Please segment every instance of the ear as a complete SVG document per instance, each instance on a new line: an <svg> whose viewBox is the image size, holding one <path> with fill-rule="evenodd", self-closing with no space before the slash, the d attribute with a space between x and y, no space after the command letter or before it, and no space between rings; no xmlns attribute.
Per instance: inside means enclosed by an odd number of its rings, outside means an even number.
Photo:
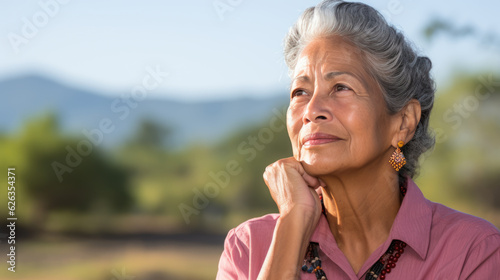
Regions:
<svg viewBox="0 0 500 280"><path fill-rule="evenodd" d="M392 140L392 145L397 148L397 143L402 140L405 144L409 142L413 137L415 133L416 129L421 117L421 107L419 101L413 98L401 111L396 114L399 127Z"/></svg>

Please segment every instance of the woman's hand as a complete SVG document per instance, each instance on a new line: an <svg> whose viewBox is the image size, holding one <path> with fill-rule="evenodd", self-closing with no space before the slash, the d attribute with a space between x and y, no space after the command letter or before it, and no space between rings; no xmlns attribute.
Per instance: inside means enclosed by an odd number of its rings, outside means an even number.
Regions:
<svg viewBox="0 0 500 280"><path fill-rule="evenodd" d="M272 197L279 209L281 217L300 213L303 218L304 213L313 223L313 226L315 226L321 214L321 205L318 193L320 189L321 184L320 180L306 173L302 165L293 157L283 159L279 160L270 165L266 168L263 176L266 184L268 187Z"/></svg>
<svg viewBox="0 0 500 280"><path fill-rule="evenodd" d="M259 280L268 279L300 279L300 267L303 261L307 246L319 220L321 213L321 203L317 191L321 184L320 180L307 174L300 163L292 157L281 159L267 167L264 173L264 179L276 204L279 208L280 216L276 224L271 245L258 277Z"/></svg>

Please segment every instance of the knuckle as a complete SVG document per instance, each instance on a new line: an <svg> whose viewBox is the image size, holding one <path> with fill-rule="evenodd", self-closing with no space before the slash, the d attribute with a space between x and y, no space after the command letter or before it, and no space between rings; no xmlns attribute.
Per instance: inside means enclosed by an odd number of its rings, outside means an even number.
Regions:
<svg viewBox="0 0 500 280"><path fill-rule="evenodd" d="M287 160L288 159L281 159L275 162L275 163L279 168L283 168L287 166L289 164Z"/></svg>
<svg viewBox="0 0 500 280"><path fill-rule="evenodd" d="M297 161L293 158L283 158L285 159L281 159L276 162L278 165L280 169L297 168Z"/></svg>
<svg viewBox="0 0 500 280"><path fill-rule="evenodd" d="M269 165L265 168L264 173L265 174L266 174L271 172L273 168L272 164L270 165Z"/></svg>

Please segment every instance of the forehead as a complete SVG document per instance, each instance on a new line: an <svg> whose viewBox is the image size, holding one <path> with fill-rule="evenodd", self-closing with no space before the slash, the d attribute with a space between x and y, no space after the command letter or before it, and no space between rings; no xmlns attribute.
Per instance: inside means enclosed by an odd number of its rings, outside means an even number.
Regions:
<svg viewBox="0 0 500 280"><path fill-rule="evenodd" d="M303 49L299 56L293 77L315 71L318 66L323 71L327 70L330 71L334 70L339 71L354 71L363 76L367 75L367 69L365 69L365 65L362 53L359 48L339 36L331 36L329 37L319 38L312 41Z"/></svg>

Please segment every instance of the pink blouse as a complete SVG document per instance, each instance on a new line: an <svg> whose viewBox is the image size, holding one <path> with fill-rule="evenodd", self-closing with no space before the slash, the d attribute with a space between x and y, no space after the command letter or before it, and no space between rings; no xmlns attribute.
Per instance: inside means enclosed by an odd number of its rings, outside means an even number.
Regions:
<svg viewBox="0 0 500 280"><path fill-rule="evenodd" d="M485 220L459 212L437 203L427 200L414 182L408 178L407 192L386 242L373 252L356 275L345 256L339 248L329 228L327 220L323 214L310 240L319 243L320 249L319 254L324 272L329 280L346 279L364 279L368 270L387 250L393 239L404 241L407 245L404 253L386 279L437 279L441 280L450 279L500 279L500 231ZM229 231L225 241L225 247L220 259L217 279L223 280L236 279L256 279L270 246L278 214L271 214L249 220ZM315 275L301 271L301 279L316 279Z"/></svg>

